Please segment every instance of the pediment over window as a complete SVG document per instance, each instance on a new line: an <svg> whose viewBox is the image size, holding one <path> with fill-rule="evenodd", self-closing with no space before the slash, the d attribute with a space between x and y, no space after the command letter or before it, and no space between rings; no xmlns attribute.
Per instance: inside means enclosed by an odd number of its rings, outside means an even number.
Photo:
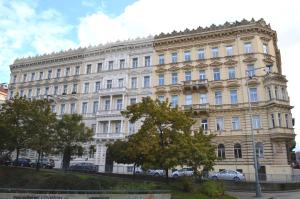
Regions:
<svg viewBox="0 0 300 199"><path fill-rule="evenodd" d="M214 61L209 65L212 66L218 66L222 65L222 62L218 61Z"/></svg>
<svg viewBox="0 0 300 199"><path fill-rule="evenodd" d="M169 68L168 71L176 71L180 69L178 66L173 66Z"/></svg>
<svg viewBox="0 0 300 199"><path fill-rule="evenodd" d="M181 86L179 85L174 85L170 87L169 93L177 93L181 92Z"/></svg>
<svg viewBox="0 0 300 199"><path fill-rule="evenodd" d="M219 89L224 87L223 84L223 82L221 81L214 81L210 83L210 88L213 89Z"/></svg>
<svg viewBox="0 0 300 199"><path fill-rule="evenodd" d="M202 63L202 62L198 64L194 67L197 68L203 68L208 67L208 64Z"/></svg>
<svg viewBox="0 0 300 199"><path fill-rule="evenodd" d="M138 75L139 73L135 71L130 71L130 74L133 75Z"/></svg>
<svg viewBox="0 0 300 199"><path fill-rule="evenodd" d="M155 72L158 73L162 73L166 71L166 69L162 68L157 69Z"/></svg>
<svg viewBox="0 0 300 199"><path fill-rule="evenodd" d="M274 62L270 57L267 57L262 60L265 62L271 64Z"/></svg>
<svg viewBox="0 0 300 199"><path fill-rule="evenodd" d="M228 65L233 66L231 65L236 65L238 62L232 59L227 60L225 63L224 61L224 65Z"/></svg>
<svg viewBox="0 0 300 199"><path fill-rule="evenodd" d="M238 81L239 80L228 80L227 83L227 87L239 87L240 85Z"/></svg>
<svg viewBox="0 0 300 199"><path fill-rule="evenodd" d="M154 93L158 94L162 94L166 93L166 89L167 88L163 87L159 86L161 87L156 87L156 92Z"/></svg>
<svg viewBox="0 0 300 199"><path fill-rule="evenodd" d="M184 70L190 70L194 67L192 65L188 64L185 65L181 68Z"/></svg>
<svg viewBox="0 0 300 199"><path fill-rule="evenodd" d="M241 37L240 40L247 41L251 40L255 37L253 36L244 36L246 37Z"/></svg>
<svg viewBox="0 0 300 199"><path fill-rule="evenodd" d="M251 85L256 85L260 84L257 78L256 77L252 77L252 78L248 80L248 85L253 86Z"/></svg>
<svg viewBox="0 0 300 199"><path fill-rule="evenodd" d="M267 37L260 37L260 39L266 42L269 42L271 39Z"/></svg>
<svg viewBox="0 0 300 199"><path fill-rule="evenodd" d="M248 56L242 61L248 63L249 63L257 61L257 58L256 58L252 56Z"/></svg>

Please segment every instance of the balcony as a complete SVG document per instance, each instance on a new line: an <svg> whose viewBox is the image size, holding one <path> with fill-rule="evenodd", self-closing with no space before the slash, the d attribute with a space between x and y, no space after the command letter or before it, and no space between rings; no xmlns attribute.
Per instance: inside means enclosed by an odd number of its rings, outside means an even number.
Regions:
<svg viewBox="0 0 300 199"><path fill-rule="evenodd" d="M185 90L194 90L207 89L208 85L208 81L206 79L204 80L195 80L187 81L183 81L183 86Z"/></svg>
<svg viewBox="0 0 300 199"><path fill-rule="evenodd" d="M105 88L99 89L101 90L99 92L100 96L112 95L121 95L126 93L127 89L127 88L123 86L124 87L117 87Z"/></svg>
<svg viewBox="0 0 300 199"><path fill-rule="evenodd" d="M116 132L118 133L99 133L95 134L94 138L97 139L121 139L125 138L125 137L124 133L120 132Z"/></svg>
<svg viewBox="0 0 300 199"><path fill-rule="evenodd" d="M209 112L209 104L193 104L192 108L194 113L194 114L207 113Z"/></svg>
<svg viewBox="0 0 300 199"><path fill-rule="evenodd" d="M97 116L99 116L108 119L106 118L112 117L110 118L120 117L120 119L122 118L121 111L125 110L123 109L119 109L121 110L112 109L114 110L100 110L97 112Z"/></svg>
<svg viewBox="0 0 300 199"><path fill-rule="evenodd" d="M286 100L273 98L270 100L266 101L266 105L269 106L274 105L278 105L289 106L290 107L289 99Z"/></svg>
<svg viewBox="0 0 300 199"><path fill-rule="evenodd" d="M271 133L271 140L276 141L287 141L294 140L295 138L295 136L294 129L290 128L284 128L276 127L278 128L274 128L270 129Z"/></svg>

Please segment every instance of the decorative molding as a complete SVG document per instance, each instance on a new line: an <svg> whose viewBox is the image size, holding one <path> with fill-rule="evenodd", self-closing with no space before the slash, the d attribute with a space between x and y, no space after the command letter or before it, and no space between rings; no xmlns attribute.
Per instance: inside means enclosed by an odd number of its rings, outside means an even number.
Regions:
<svg viewBox="0 0 300 199"><path fill-rule="evenodd" d="M257 58L253 57L253 55L246 55L246 58L242 60L244 61L242 62L251 63L257 61Z"/></svg>
<svg viewBox="0 0 300 199"><path fill-rule="evenodd" d="M160 68L158 69L154 72L159 73L164 73L166 70L167 72L167 70L163 68Z"/></svg>
<svg viewBox="0 0 300 199"><path fill-rule="evenodd" d="M215 67L215 66L219 66L223 64L222 62L216 60L214 61L208 65Z"/></svg>
<svg viewBox="0 0 300 199"><path fill-rule="evenodd" d="M237 61L230 58L225 62L224 61L224 65L231 65L229 66L236 65L238 62Z"/></svg>
<svg viewBox="0 0 300 199"><path fill-rule="evenodd" d="M196 68L204 68L208 67L208 64L206 64L202 62L201 62L194 67Z"/></svg>
<svg viewBox="0 0 300 199"><path fill-rule="evenodd" d="M170 71L178 71L180 68L179 67L174 65L174 66L171 67L167 70Z"/></svg>
<svg viewBox="0 0 300 199"><path fill-rule="evenodd" d="M210 88L213 89L220 89L224 88L223 83L222 81L214 81L210 83Z"/></svg>
<svg viewBox="0 0 300 199"><path fill-rule="evenodd" d="M263 37L260 37L261 40L267 42L268 42L272 39L271 38L262 36Z"/></svg>
<svg viewBox="0 0 300 199"><path fill-rule="evenodd" d="M240 40L247 41L254 39L254 36L244 36L246 37L241 37Z"/></svg>
<svg viewBox="0 0 300 199"><path fill-rule="evenodd" d="M223 40L222 43L227 44L231 44L235 42L235 39L229 39L227 40Z"/></svg>
<svg viewBox="0 0 300 199"><path fill-rule="evenodd" d="M272 58L269 56L264 56L266 57L262 60L266 63L267 63L271 64L274 63L274 59L273 61Z"/></svg>
<svg viewBox="0 0 300 199"><path fill-rule="evenodd" d="M226 87L232 88L233 87L238 87L241 85L237 82L239 81L235 79L233 80L228 80L227 83Z"/></svg>
<svg viewBox="0 0 300 199"><path fill-rule="evenodd" d="M252 78L248 80L248 84L249 86L256 85L260 84L260 83L257 77L252 77Z"/></svg>
<svg viewBox="0 0 300 199"><path fill-rule="evenodd" d="M189 64L184 65L181 69L186 70L192 70L193 68L193 66Z"/></svg>

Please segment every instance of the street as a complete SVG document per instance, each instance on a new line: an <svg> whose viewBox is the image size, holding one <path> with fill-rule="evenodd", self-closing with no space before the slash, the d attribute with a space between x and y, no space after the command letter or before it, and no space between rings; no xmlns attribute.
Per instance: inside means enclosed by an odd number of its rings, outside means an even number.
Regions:
<svg viewBox="0 0 300 199"><path fill-rule="evenodd" d="M261 199L299 199L300 197L300 190L294 190L296 191L292 191L272 192L263 192L262 195ZM240 199L251 199L256 198L255 196L255 192L237 192L229 191L227 193Z"/></svg>

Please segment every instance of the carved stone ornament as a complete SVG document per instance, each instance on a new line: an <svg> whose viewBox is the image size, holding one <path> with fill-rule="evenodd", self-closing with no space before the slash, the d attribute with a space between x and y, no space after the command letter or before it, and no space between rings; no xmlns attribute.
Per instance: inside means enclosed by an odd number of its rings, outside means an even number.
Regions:
<svg viewBox="0 0 300 199"><path fill-rule="evenodd" d="M252 56L248 56L242 61L248 63L249 63L257 61L257 58L256 58Z"/></svg>
<svg viewBox="0 0 300 199"><path fill-rule="evenodd" d="M256 77L252 77L252 78L248 80L248 85L252 86L250 85L256 85L260 84L260 83Z"/></svg>
<svg viewBox="0 0 300 199"><path fill-rule="evenodd" d="M213 89L217 89L225 87L223 86L223 82L221 81L214 81L210 83L210 88Z"/></svg>
<svg viewBox="0 0 300 199"><path fill-rule="evenodd" d="M169 92L170 93L176 93L181 92L181 86L179 85L175 85L177 86L171 86Z"/></svg>
<svg viewBox="0 0 300 199"><path fill-rule="evenodd" d="M218 61L214 61L209 65L212 66L218 66L222 65L222 62Z"/></svg>
<svg viewBox="0 0 300 199"><path fill-rule="evenodd" d="M166 91L165 87L157 87L156 90L156 94L162 94L166 93Z"/></svg>
<svg viewBox="0 0 300 199"><path fill-rule="evenodd" d="M162 73L166 71L166 69L162 68L157 69L155 72L158 73Z"/></svg>
<svg viewBox="0 0 300 199"><path fill-rule="evenodd" d="M178 66L173 66L169 68L168 71L176 71L180 69Z"/></svg>
<svg viewBox="0 0 300 199"><path fill-rule="evenodd" d="M208 67L208 64L206 64L202 62L201 62L194 67L196 68L204 68Z"/></svg>
<svg viewBox="0 0 300 199"><path fill-rule="evenodd" d="M274 62L270 57L266 57L266 58L262 60L265 62L271 64Z"/></svg>
<svg viewBox="0 0 300 199"><path fill-rule="evenodd" d="M241 37L240 40L247 41L251 40L255 37L253 36L244 36L246 37Z"/></svg>
<svg viewBox="0 0 300 199"><path fill-rule="evenodd" d="M239 87L240 85L238 82L238 80L228 80L227 83L227 87L232 87L230 88L235 87Z"/></svg>
<svg viewBox="0 0 300 199"><path fill-rule="evenodd" d="M224 65L231 65L229 66L236 65L238 62L236 60L230 59L228 60L225 62L224 61Z"/></svg>
<svg viewBox="0 0 300 199"><path fill-rule="evenodd" d="M184 70L190 70L194 67L192 65L188 64L185 65L181 68Z"/></svg>
<svg viewBox="0 0 300 199"><path fill-rule="evenodd" d="M264 37L260 37L261 40L267 42L269 42L271 39L272 38Z"/></svg>

